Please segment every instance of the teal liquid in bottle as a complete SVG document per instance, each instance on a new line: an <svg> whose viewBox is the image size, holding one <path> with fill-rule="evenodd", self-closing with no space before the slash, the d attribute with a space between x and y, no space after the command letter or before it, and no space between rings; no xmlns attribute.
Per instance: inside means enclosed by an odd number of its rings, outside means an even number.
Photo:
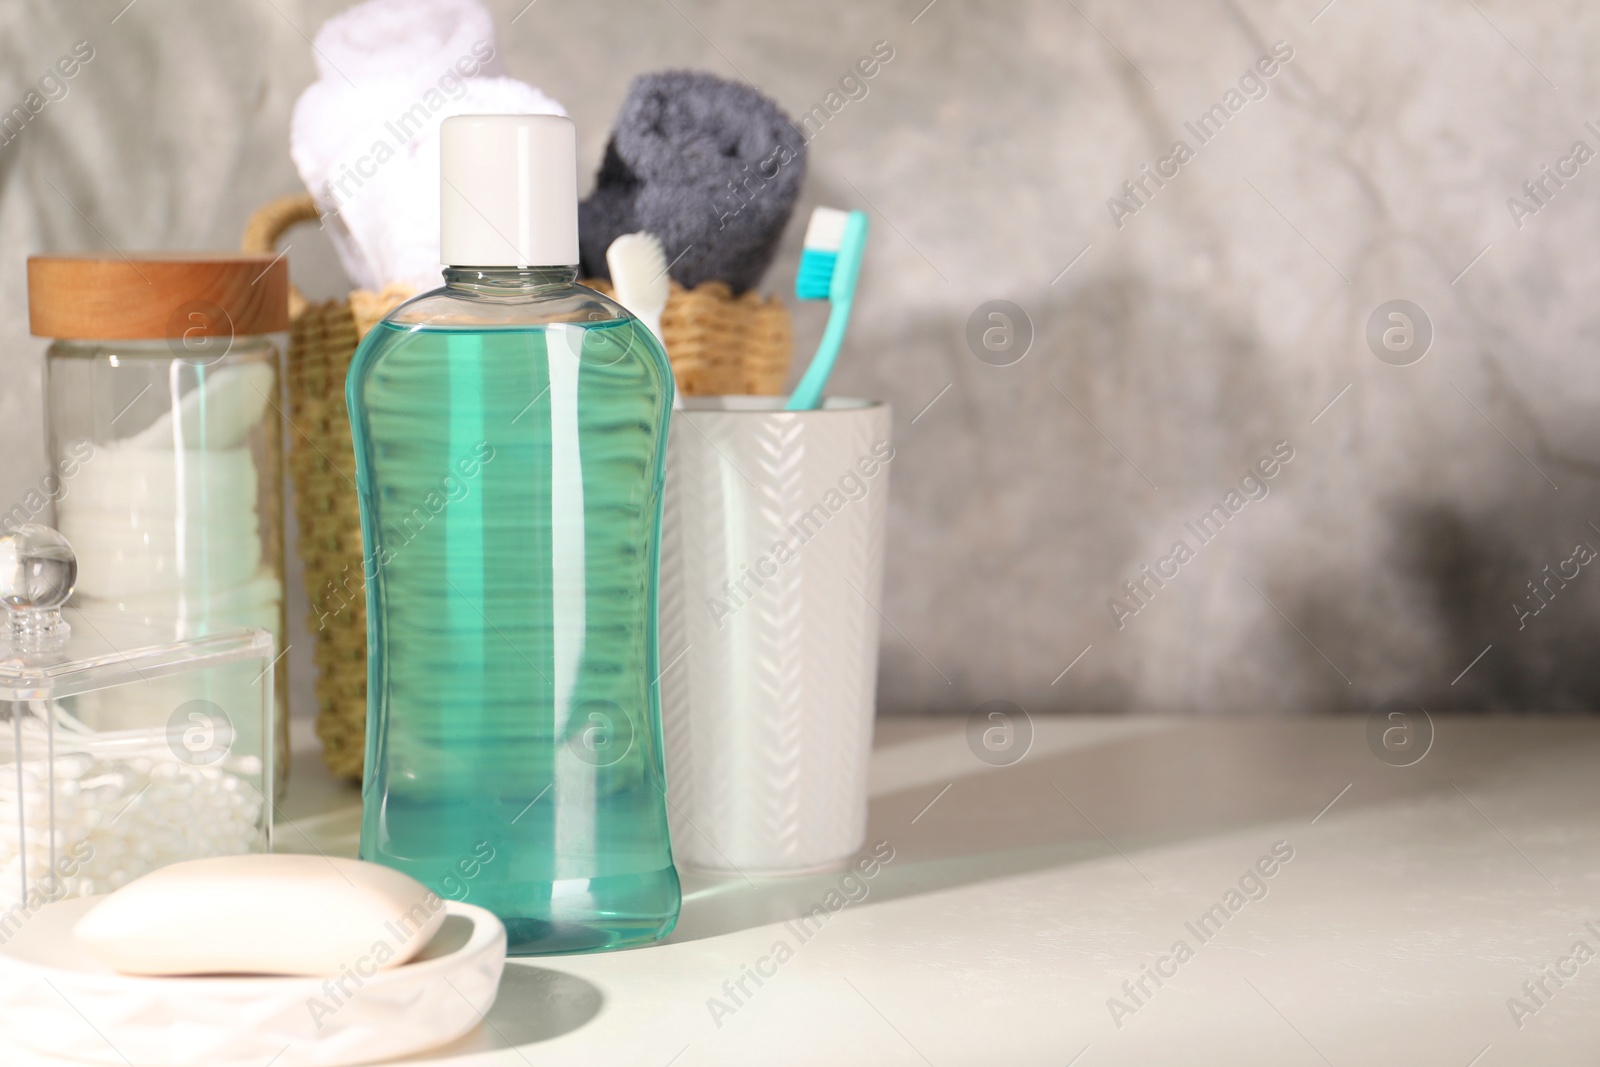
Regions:
<svg viewBox="0 0 1600 1067"><path fill-rule="evenodd" d="M513 955L587 951L645 943L667 935L676 921L681 895L669 848L657 688L656 590L664 451L673 384L667 359L651 333L611 300L575 284L576 267L491 266L446 269L446 286L399 308L369 333L352 363L347 383L368 574L370 700L360 856L409 873L442 896L485 906L505 922ZM446 120L445 251L450 253L451 124L488 123L464 137L468 144L532 122L538 137L564 118L496 116ZM492 220L497 196L479 182L479 207ZM515 218L499 220L509 234L529 230ZM520 249L516 259L537 263L538 250ZM492 246L479 242L473 258L492 256Z"/></svg>

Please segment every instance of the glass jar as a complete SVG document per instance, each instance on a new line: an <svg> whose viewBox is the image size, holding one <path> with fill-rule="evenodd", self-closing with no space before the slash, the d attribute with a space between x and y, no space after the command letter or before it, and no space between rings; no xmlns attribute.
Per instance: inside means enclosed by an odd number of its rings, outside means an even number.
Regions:
<svg viewBox="0 0 1600 1067"><path fill-rule="evenodd" d="M275 792L281 798L288 769L287 673L285 660L283 467L279 409L280 365L278 350L266 335L287 329L287 266L281 258L236 254L210 256L187 253L176 256L96 257L35 257L28 262L32 333L55 338L46 358L46 417L51 461L62 475L55 503L56 525L75 548L80 572L73 606L95 616L113 613L137 619L170 621L194 636L256 627L271 634L280 653L275 664L273 725ZM175 706L187 697L182 684L148 687L142 698Z"/></svg>
<svg viewBox="0 0 1600 1067"><path fill-rule="evenodd" d="M0 535L0 945L46 902L108 892L152 869L181 860L271 850L272 747L268 739L273 705L273 638L262 629L199 632L180 620L137 620L121 612L96 617L74 609L63 611L77 572L71 545L48 526L25 524Z"/></svg>

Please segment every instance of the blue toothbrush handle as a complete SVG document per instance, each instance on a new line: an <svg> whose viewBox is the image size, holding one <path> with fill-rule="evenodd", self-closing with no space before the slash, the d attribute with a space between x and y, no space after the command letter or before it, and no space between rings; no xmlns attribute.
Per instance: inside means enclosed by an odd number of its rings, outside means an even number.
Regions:
<svg viewBox="0 0 1600 1067"><path fill-rule="evenodd" d="M812 361L794 390L786 406L788 411L804 411L815 410L821 406L824 389L842 345L851 311L853 300L833 302L822 340Z"/></svg>

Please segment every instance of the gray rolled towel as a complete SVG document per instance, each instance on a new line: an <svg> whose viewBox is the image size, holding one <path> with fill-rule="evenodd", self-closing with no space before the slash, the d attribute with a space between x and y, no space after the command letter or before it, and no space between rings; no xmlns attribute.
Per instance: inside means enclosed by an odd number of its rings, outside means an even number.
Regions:
<svg viewBox="0 0 1600 1067"><path fill-rule="evenodd" d="M724 280L736 294L756 286L772 262L803 182L806 166L806 140L780 108L752 87L702 72L666 71L636 77L615 123L592 195L579 205L580 250L584 275L609 279L605 253L612 241L624 233L647 231L661 238L673 279L688 289L708 280Z"/></svg>

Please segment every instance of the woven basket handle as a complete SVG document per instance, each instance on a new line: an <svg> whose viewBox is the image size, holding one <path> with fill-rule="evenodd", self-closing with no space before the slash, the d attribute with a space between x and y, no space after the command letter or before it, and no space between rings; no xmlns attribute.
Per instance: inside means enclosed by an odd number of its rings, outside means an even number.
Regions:
<svg viewBox="0 0 1600 1067"><path fill-rule="evenodd" d="M241 250L261 254L275 253L278 240L291 228L300 223L320 218L320 213L312 196L306 193L279 197L257 208L249 218L241 242ZM298 318L308 303L292 282L289 289L289 310L291 319Z"/></svg>

